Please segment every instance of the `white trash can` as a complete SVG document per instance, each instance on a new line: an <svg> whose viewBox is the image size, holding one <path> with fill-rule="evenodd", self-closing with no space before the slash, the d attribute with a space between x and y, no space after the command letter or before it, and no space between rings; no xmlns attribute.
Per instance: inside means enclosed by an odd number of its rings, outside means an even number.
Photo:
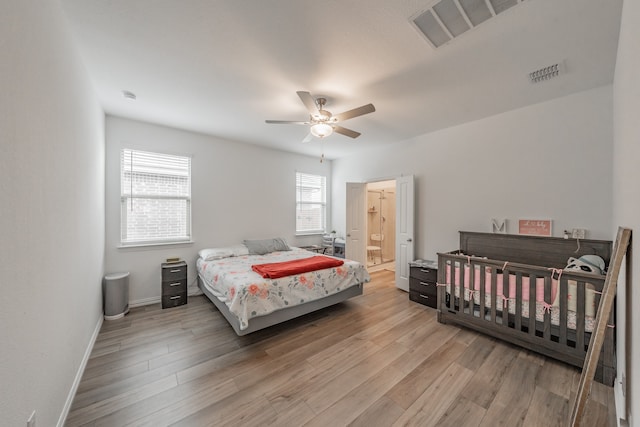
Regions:
<svg viewBox="0 0 640 427"><path fill-rule="evenodd" d="M129 272L123 273L114 273L104 276L103 289L104 320L113 320L121 318L129 311Z"/></svg>

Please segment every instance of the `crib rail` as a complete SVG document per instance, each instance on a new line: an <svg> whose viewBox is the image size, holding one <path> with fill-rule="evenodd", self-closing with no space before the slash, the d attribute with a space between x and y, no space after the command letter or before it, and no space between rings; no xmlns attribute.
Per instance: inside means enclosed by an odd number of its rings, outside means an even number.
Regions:
<svg viewBox="0 0 640 427"><path fill-rule="evenodd" d="M442 323L452 323L471 328L582 368L585 358L605 280L603 276L518 263L513 263L463 255L457 252L438 253L438 320ZM601 364L595 379L611 386L615 375L614 332L609 328L600 360ZM608 321L613 327L614 318L613 314Z"/></svg>

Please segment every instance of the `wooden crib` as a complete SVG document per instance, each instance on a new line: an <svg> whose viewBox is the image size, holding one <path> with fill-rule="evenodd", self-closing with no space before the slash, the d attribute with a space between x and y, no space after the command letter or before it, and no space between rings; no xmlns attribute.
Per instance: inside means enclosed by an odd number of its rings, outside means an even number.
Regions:
<svg viewBox="0 0 640 427"><path fill-rule="evenodd" d="M583 366L606 276L563 270L569 258L592 254L602 257L608 266L613 245L610 241L565 239L560 238L469 232L460 232L460 249L447 253L438 253L438 322L461 325L579 367ZM615 315L612 311L595 377L598 382L611 386L615 378Z"/></svg>

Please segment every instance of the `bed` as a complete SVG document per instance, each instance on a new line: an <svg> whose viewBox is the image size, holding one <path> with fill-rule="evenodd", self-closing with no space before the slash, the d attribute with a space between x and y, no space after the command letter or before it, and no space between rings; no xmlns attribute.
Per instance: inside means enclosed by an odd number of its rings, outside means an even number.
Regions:
<svg viewBox="0 0 640 427"><path fill-rule="evenodd" d="M612 245L610 241L577 239L469 232L461 231L460 246L456 251L438 254L438 322L461 325L579 367L583 366L606 276L564 269L569 258L585 255L598 255L608 266L611 256ZM611 386L615 378L615 313L611 312L595 378L601 383Z"/></svg>
<svg viewBox="0 0 640 427"><path fill-rule="evenodd" d="M251 268L252 266L273 265L290 262L323 258L337 260L337 258L324 256L297 247L288 247L285 243L284 250L278 247L250 253L243 249L244 245L235 246L226 250L215 250L224 255L205 257L202 250L196 264L199 288L216 306L233 328L237 335L241 336L341 302L363 293L363 284L370 281L370 277L365 267L357 262L344 259L342 265L272 279L263 277Z"/></svg>

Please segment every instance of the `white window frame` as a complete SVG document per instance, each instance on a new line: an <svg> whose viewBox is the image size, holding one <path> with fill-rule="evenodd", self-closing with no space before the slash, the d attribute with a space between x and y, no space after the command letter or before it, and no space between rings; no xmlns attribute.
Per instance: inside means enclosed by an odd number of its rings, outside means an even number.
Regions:
<svg viewBox="0 0 640 427"><path fill-rule="evenodd" d="M326 232L327 222L327 179L325 175L312 174L300 172L296 172L296 205L295 209L296 223L296 235L308 235L323 234ZM302 205L319 205L321 209L320 216L321 223L319 228L306 228L301 226L299 213ZM316 188L321 192L319 201L306 201L302 200L303 190L305 188L309 188L309 185L305 186L303 180L307 181L319 179L319 187ZM313 185L312 188L314 188L318 185Z"/></svg>
<svg viewBox="0 0 640 427"><path fill-rule="evenodd" d="M192 242L191 226L191 156L178 155L124 148L120 154L121 200L120 204L121 216L120 239L121 247L160 245L190 243ZM140 231L135 229L135 224L129 224L130 217L129 212L135 210L136 204L146 201L155 200L161 201L184 200L184 206L172 212L176 218L182 217L183 224L178 233L172 233L159 227L155 232L148 233L142 238ZM144 191L144 185L136 186L133 181L126 178L127 173L131 176L137 173L140 178L137 182L144 182L145 176L149 179L148 183L155 179L175 179L180 182L176 187L175 191L169 191L165 194L158 194L158 191Z"/></svg>

